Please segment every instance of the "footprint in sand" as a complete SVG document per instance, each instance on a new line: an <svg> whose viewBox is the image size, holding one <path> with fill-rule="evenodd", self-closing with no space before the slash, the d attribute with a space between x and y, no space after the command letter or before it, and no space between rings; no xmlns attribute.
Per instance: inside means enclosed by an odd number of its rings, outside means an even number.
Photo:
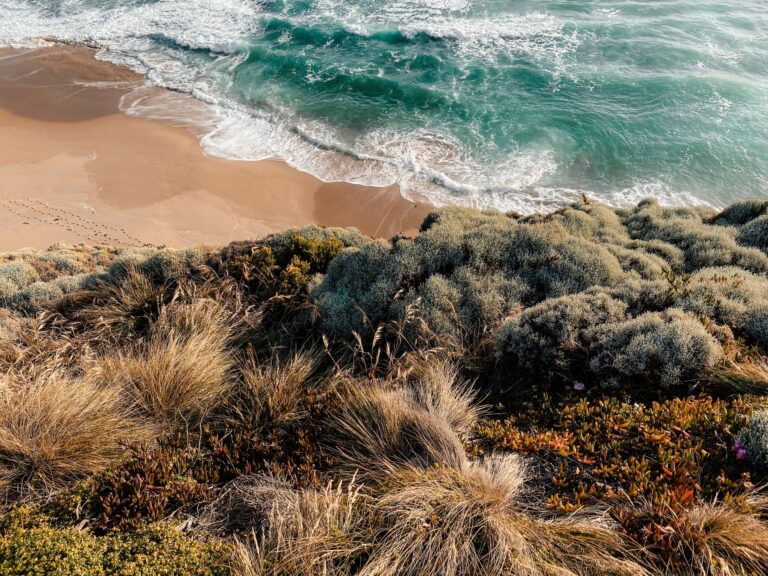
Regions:
<svg viewBox="0 0 768 576"><path fill-rule="evenodd" d="M27 224L33 223L58 226L73 234L82 241L96 244L105 242L115 245L146 245L141 240L128 234L123 230L112 227L101 225L67 210L60 210L43 201L36 199L15 200L11 199L0 199L0 206L19 217ZM114 232L114 235L102 232L97 227ZM68 214L70 218L63 216Z"/></svg>

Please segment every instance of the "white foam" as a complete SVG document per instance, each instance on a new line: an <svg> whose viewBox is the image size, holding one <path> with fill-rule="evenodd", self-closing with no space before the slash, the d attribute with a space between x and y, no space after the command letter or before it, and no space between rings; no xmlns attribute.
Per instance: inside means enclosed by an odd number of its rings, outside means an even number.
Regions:
<svg viewBox="0 0 768 576"><path fill-rule="evenodd" d="M516 150L496 160L475 157L463 144L432 130L403 131L379 130L357 137L320 122L298 119L289 110L245 107L226 95L232 83L232 70L247 54L240 49L260 24L260 3L246 0L161 0L148 4L114 2L111 8L98 8L77 2L66 2L55 15L41 13L38 4L0 0L0 45L37 46L46 43L41 38L98 43L102 48L96 57L127 66L146 75L148 83L172 89L171 93L143 85L124 97L121 107L127 114L155 119L187 128L200 137L202 147L208 155L241 160L280 159L325 181L343 181L380 186L399 184L405 196L414 199L426 199L438 205L455 204L528 213L554 208L579 199L585 191L547 186L558 167L552 150ZM551 63L554 68L563 69L566 56L580 45L579 36L566 31L565 22L540 11L519 15L468 15L471 0L404 0L366 5L317 0L312 12L296 18L306 23L329 20L357 34L369 34L379 29L398 29L408 37L423 34L453 43L457 55L476 60L505 53L513 58L523 55ZM660 180L639 182L629 188L600 194L600 199L616 206L628 205L653 194L668 204L703 204L693 195L672 190ZM216 56L214 65L209 57L200 65L193 55L182 57L175 45L208 51ZM727 99L714 102L721 114L727 113Z"/></svg>

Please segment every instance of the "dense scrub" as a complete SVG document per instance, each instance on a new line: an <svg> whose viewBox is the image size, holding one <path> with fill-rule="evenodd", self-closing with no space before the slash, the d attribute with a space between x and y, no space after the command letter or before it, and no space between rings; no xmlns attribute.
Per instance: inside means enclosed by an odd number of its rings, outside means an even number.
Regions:
<svg viewBox="0 0 768 576"><path fill-rule="evenodd" d="M311 227L214 250L127 249L57 245L48 250L0 254L0 573L16 574L392 575L653 575L749 576L768 572L768 506L755 487L768 480L768 257L765 243L768 202L744 202L724 210L664 208L650 199L631 209L613 209L586 200L550 214L525 217L455 208L438 209L425 220L419 237L376 241L351 230Z"/></svg>

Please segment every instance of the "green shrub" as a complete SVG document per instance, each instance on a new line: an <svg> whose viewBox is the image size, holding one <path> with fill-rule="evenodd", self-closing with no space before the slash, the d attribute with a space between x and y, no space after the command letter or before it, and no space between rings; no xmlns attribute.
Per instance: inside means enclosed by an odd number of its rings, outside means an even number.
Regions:
<svg viewBox="0 0 768 576"><path fill-rule="evenodd" d="M747 427L740 436L740 445L736 448L744 450L743 458L753 466L759 473L768 477L768 410L763 409L755 412L752 416Z"/></svg>
<svg viewBox="0 0 768 576"><path fill-rule="evenodd" d="M454 208L437 211L425 221L422 234L413 241L401 240L393 244L381 242L345 252L332 262L324 279L312 294L322 316L324 330L335 338L348 338L352 332L361 333L386 320L401 320L406 307L392 302L401 290L406 292L406 303L422 298L422 311L436 333L448 326L451 314L465 332L478 334L478 319L472 316L480 306L484 317L497 321L517 307L523 299L528 303L585 290L592 286L613 286L619 284L623 272L618 259L605 248L581 237L572 235L558 222L549 222L523 225L508 217L497 213L480 213ZM478 290L490 290L490 294L480 295ZM448 305L447 299L456 300Z"/></svg>
<svg viewBox="0 0 768 576"><path fill-rule="evenodd" d="M757 248L768 254L768 214L755 219L744 225L739 232L737 238L740 244Z"/></svg>
<svg viewBox="0 0 768 576"><path fill-rule="evenodd" d="M630 241L629 235L624 227L618 214L614 209L596 202L585 203L581 202L559 210L552 215L551 219L558 221L571 234L604 244L619 246Z"/></svg>
<svg viewBox="0 0 768 576"><path fill-rule="evenodd" d="M730 327L739 335L747 339L748 343L757 344L768 350L768 279L763 275L757 275L735 267L706 268L691 276L676 296L676 306Z"/></svg>
<svg viewBox="0 0 768 576"><path fill-rule="evenodd" d="M578 294L549 300L527 309L504 325L500 330L497 342L497 355L503 359L512 359L515 366L538 378L556 375L567 380L582 379L589 366L589 355L594 343L590 338L591 327L599 325L620 322L626 319L627 305L604 294Z"/></svg>
<svg viewBox="0 0 768 576"><path fill-rule="evenodd" d="M517 227L514 234L496 241L501 244L506 256L502 264L507 272L516 276L526 283L531 289L533 302L579 292L594 286L612 287L621 281L622 270L617 258L604 247L584 239L570 235L558 223L543 223Z"/></svg>
<svg viewBox="0 0 768 576"><path fill-rule="evenodd" d="M723 349L716 339L710 335L700 321L679 310L671 309L661 313L647 313L629 321L595 327L588 336L597 342L590 365L594 372L608 378L612 376L669 387L677 386L696 381L708 369L713 367L723 356Z"/></svg>
<svg viewBox="0 0 768 576"><path fill-rule="evenodd" d="M323 321L323 329L333 337L346 338L353 332L364 333L367 321L375 325L385 319L389 303L397 291L400 280L400 274L391 256L390 246L386 242L380 241L359 248L345 251L332 261L322 284L314 290L313 297L317 302Z"/></svg>
<svg viewBox="0 0 768 576"><path fill-rule="evenodd" d="M627 249L639 251L646 254L660 258L665 262L668 268L678 273L683 271L684 267L685 254L681 249L674 245L660 240L632 240L623 245Z"/></svg>
<svg viewBox="0 0 768 576"><path fill-rule="evenodd" d="M10 307L17 310L28 313L34 313L43 306L62 297L64 293L56 284L45 282L35 282L17 293L14 297L10 299Z"/></svg>
<svg viewBox="0 0 768 576"><path fill-rule="evenodd" d="M520 280L506 277L500 273L475 273L469 266L462 266L449 278L436 273L418 287L409 290L402 300L402 307L416 305L422 317L433 331L443 337L461 341L463 336L469 336L469 340L477 340L487 333L491 334L501 320L515 312L522 306L521 301L527 297L528 287ZM398 304L394 303L391 311L399 310Z"/></svg>
<svg viewBox="0 0 768 576"><path fill-rule="evenodd" d="M651 280L629 279L618 287L610 289L589 289L586 293L603 292L627 304L628 313L633 316L639 315L646 312L654 312L663 311L675 303L673 290L668 279Z"/></svg>
<svg viewBox="0 0 768 576"><path fill-rule="evenodd" d="M372 242L371 238L362 234L355 229L333 228L325 228L314 225L270 236L264 242L273 252L277 260L285 265L295 256L299 255L303 260L311 262L315 270L312 272L325 271L330 260L342 250L351 247L361 247Z"/></svg>
<svg viewBox="0 0 768 576"><path fill-rule="evenodd" d="M46 525L27 528L17 528L6 531L0 538L0 573L9 576L223 576L231 574L227 564L228 548L222 543L198 541L169 527L158 526L132 534L115 534L99 537L89 532L72 528L54 528Z"/></svg>
<svg viewBox="0 0 768 576"><path fill-rule="evenodd" d="M731 228L707 224L705 216L695 209L661 208L655 200L647 200L640 203L624 220L628 230L633 239L646 240L660 240L674 245L684 252L684 271L691 272L705 267L720 266L737 266L756 273L768 273L768 256L756 249L739 246L736 241L736 231Z"/></svg>
<svg viewBox="0 0 768 576"><path fill-rule="evenodd" d="M732 204L724 210L713 219L715 223L732 226L741 226L763 215L768 214L768 202L761 200L747 200Z"/></svg>
<svg viewBox="0 0 768 576"><path fill-rule="evenodd" d="M65 295L84 289L92 282L96 279L97 275L90 273L61 276L52 281L52 284L58 287L62 292Z"/></svg>
<svg viewBox="0 0 768 576"><path fill-rule="evenodd" d="M26 262L22 261L15 261L2 264L0 264L0 290L1 288L0 297L5 298L11 297L18 291L28 286L39 278L38 274L32 266Z"/></svg>

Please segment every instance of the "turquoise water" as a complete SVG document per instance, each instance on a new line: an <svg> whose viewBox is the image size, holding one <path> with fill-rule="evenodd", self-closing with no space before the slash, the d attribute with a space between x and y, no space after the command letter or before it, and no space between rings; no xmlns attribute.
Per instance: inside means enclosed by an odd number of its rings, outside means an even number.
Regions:
<svg viewBox="0 0 768 576"><path fill-rule="evenodd" d="M718 206L743 197L768 197L768 3L764 0L717 1L499 0L291 0L275 1L203 0L144 1L92 0L34 1L0 0L0 43L19 44L43 37L92 41L104 47L102 57L126 63L146 73L150 82L191 94L211 107L203 144L212 155L257 159L277 155L324 178L376 183L400 182L406 194L435 201L531 210L570 200L584 192L618 205L654 194L669 203L703 202ZM150 105L138 97L127 105L133 113L159 113L157 101Z"/></svg>

